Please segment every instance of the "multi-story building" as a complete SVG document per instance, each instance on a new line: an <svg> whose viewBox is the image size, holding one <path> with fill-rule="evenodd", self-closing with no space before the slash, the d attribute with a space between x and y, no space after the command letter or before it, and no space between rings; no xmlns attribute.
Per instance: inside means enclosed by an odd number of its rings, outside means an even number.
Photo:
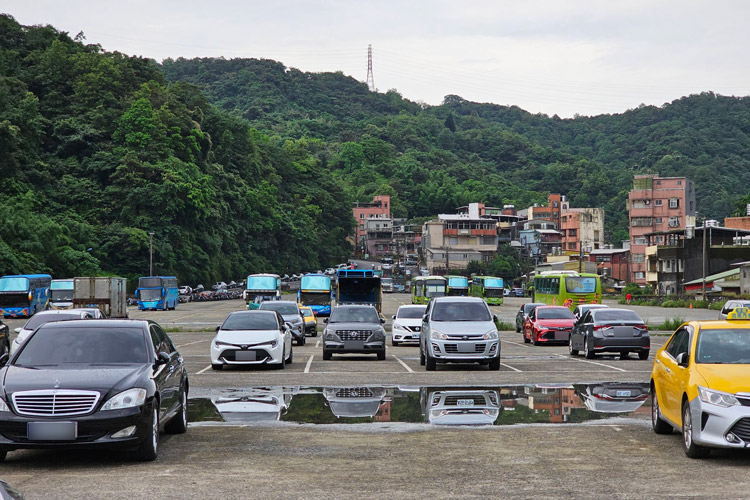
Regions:
<svg viewBox="0 0 750 500"><path fill-rule="evenodd" d="M596 263L597 269L597 274L609 277L617 281L629 281L629 248L620 249L610 248L605 246L605 248L595 249L590 252L589 261Z"/></svg>
<svg viewBox="0 0 750 500"><path fill-rule="evenodd" d="M528 208L528 220L545 220L554 223L556 230L559 226L559 222L562 202L563 200L563 196L556 193L548 194L548 202L547 206L539 206L535 205Z"/></svg>
<svg viewBox="0 0 750 500"><path fill-rule="evenodd" d="M562 236L562 251L569 254L580 254L601 248L604 244L604 208L571 208L565 196L562 197L559 228Z"/></svg>
<svg viewBox="0 0 750 500"><path fill-rule="evenodd" d="M504 205L503 208L491 207L487 207L482 203L478 203L479 216L492 219L497 222L498 244L510 244L511 241L518 238L518 234L519 224L525 221L526 217L518 213L514 205ZM469 205L457 208L457 214L469 214Z"/></svg>
<svg viewBox="0 0 750 500"><path fill-rule="evenodd" d="M630 268L630 281L640 284L646 284L647 263L646 254L647 240L646 235L650 233L681 229L695 224L696 203L693 182L684 177L661 177L651 174L634 176L633 188L629 193L627 207L629 214L630 246L631 263Z"/></svg>
<svg viewBox="0 0 750 500"><path fill-rule="evenodd" d="M366 221L373 218L380 218L391 219L390 205L390 195L379 195L374 197L372 202L368 203L355 203L353 209L353 214L356 221L356 227L355 231L356 239L355 252L359 255L363 254L367 251L365 240L367 234Z"/></svg>
<svg viewBox="0 0 750 500"><path fill-rule="evenodd" d="M396 254L396 246L393 240L393 230L392 219L381 217L373 217L365 220L365 225L366 235L364 240L366 251L369 257L379 257Z"/></svg>

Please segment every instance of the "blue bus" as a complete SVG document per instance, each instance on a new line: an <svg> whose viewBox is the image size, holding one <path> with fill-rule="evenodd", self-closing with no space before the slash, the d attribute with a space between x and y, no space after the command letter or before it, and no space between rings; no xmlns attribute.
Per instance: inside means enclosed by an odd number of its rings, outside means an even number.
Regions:
<svg viewBox="0 0 750 500"><path fill-rule="evenodd" d="M4 317L29 317L37 312L48 309L49 303L51 276L47 274L29 274L27 275L8 275L0 278L0 313Z"/></svg>
<svg viewBox="0 0 750 500"><path fill-rule="evenodd" d="M332 286L330 277L323 274L311 273L304 275L301 279L297 300L301 305L310 307L317 316L330 316L332 299Z"/></svg>
<svg viewBox="0 0 750 500"><path fill-rule="evenodd" d="M147 277L140 277L138 287L135 292L139 310L156 310L160 309L164 310L173 309L177 307L179 295L178 291L177 280L176 276L151 276Z"/></svg>
<svg viewBox="0 0 750 500"><path fill-rule="evenodd" d="M281 296L281 281L279 275L275 274L253 274L246 277L246 288L243 293L243 297L247 305L248 309L252 310L260 308L260 303L264 300L280 300Z"/></svg>

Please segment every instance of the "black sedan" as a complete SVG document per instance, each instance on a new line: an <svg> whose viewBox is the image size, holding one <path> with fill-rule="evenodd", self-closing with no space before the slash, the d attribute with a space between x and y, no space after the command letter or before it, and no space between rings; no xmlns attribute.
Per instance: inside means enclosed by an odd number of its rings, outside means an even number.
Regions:
<svg viewBox="0 0 750 500"><path fill-rule="evenodd" d="M583 349L586 359L593 359L597 353L610 352L619 353L622 359L627 358L630 352L637 352L640 360L648 359L650 348L650 339L647 326L641 317L633 311L628 309L602 308L588 310L577 320L571 332L569 342L569 352L571 356L577 355Z"/></svg>
<svg viewBox="0 0 750 500"><path fill-rule="evenodd" d="M521 305L519 310L516 315L515 321L516 331L518 333L523 331L524 325L528 316L532 310L538 306L542 306L547 304L541 303L527 303Z"/></svg>
<svg viewBox="0 0 750 500"><path fill-rule="evenodd" d="M8 451L24 448L75 448L100 447L130 450L138 460L154 460L157 456L160 430L170 433L184 433L187 428L188 377L182 358L163 329L156 322L141 320L75 320L45 324L34 331L0 371L0 460L4 459Z"/></svg>

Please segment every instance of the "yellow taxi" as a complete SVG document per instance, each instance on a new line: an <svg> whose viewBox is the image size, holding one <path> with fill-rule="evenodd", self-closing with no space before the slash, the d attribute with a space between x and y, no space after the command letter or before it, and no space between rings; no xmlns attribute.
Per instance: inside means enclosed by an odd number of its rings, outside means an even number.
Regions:
<svg viewBox="0 0 750 500"><path fill-rule="evenodd" d="M305 334L309 334L313 337L317 337L317 319L311 307L307 306L301 306L300 304L299 308L302 313L304 317L305 327Z"/></svg>
<svg viewBox="0 0 750 500"><path fill-rule="evenodd" d="M657 351L653 362L651 380L652 412L652 428L656 434L670 434L673 428L682 432L684 450L687 456L693 458L703 458L708 456L711 448L750 448L750 308L737 308L729 314L726 320L692 321L683 324L673 334L665 345Z"/></svg>

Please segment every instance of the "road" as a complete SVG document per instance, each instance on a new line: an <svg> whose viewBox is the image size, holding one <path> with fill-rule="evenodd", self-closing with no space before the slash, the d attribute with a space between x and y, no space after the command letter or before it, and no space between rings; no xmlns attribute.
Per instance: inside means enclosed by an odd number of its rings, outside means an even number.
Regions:
<svg viewBox="0 0 750 500"><path fill-rule="evenodd" d="M408 498L439 497L564 498L747 498L749 453L720 451L708 461L689 460L682 453L679 435L657 436L649 430L647 405L631 416L572 423L449 428L421 423L397 423L398 414L389 415L390 422L346 424L347 419L335 419L333 424L320 425L285 422L215 423L193 422L185 435L163 436L158 460L154 463L134 463L113 452L55 452L28 450L10 452L0 475L30 498L140 498L157 495L161 498L320 498L350 498L368 496ZM515 409L537 416L545 397L572 397L572 391L560 388L584 382L648 381L651 362L603 355L594 360L568 356L565 346L530 346L515 331L501 331L502 365L498 373L473 365L439 365L437 372L427 372L419 365L417 346L388 347L386 361L377 361L374 357L345 355L323 362L319 336L294 349L294 363L283 370L238 368L215 371L210 369L208 347L214 329L230 311L242 308L241 301L182 303L175 312L131 312L132 317L155 319L166 327L186 362L190 375L192 406L220 395L260 387L283 387L287 390L317 392L313 388L378 386L419 391L419 387L473 388L490 386L500 391L511 386L537 394L535 402L529 398ZM653 325L671 317L714 319L715 311L631 307ZM508 298L504 305L492 308L504 322L511 323L524 298ZM384 312L389 321L399 304L410 302L408 294L385 295ZM298 412L306 399L298 395L289 401L289 412ZM653 336L653 349L665 343L667 336ZM10 320L11 329L22 324L21 320ZM506 408L502 418L515 415Z"/></svg>

